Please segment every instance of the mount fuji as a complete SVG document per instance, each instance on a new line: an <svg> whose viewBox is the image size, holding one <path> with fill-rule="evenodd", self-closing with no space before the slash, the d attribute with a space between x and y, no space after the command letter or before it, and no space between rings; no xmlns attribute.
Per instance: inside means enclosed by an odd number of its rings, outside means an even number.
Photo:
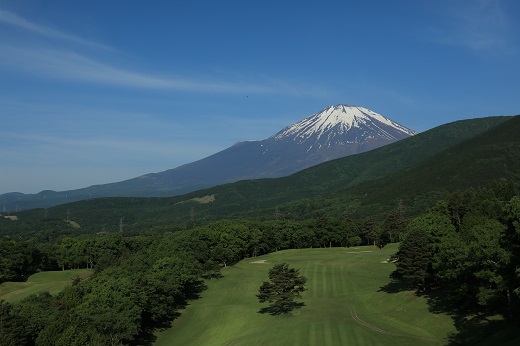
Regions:
<svg viewBox="0 0 520 346"><path fill-rule="evenodd" d="M289 146L293 143L297 144L296 148L305 153L304 161L314 156L319 161L324 161L370 150L416 134L417 133L381 115L366 108L342 105L329 107L299 122L287 127L270 138L266 140L272 143L285 143Z"/></svg>
<svg viewBox="0 0 520 346"><path fill-rule="evenodd" d="M327 106L327 108L283 129L265 140L239 142L224 150L200 160L158 173L152 173L121 182L93 186L81 189L60 192L50 191L43 191L37 194L28 194L12 193L0 195L0 203L10 206L15 203L20 208L45 207L95 197L108 197L174 196L204 188L240 180L281 177L330 160L371 150L416 134L417 133L377 113L362 107L343 105Z"/></svg>
<svg viewBox="0 0 520 346"><path fill-rule="evenodd" d="M191 186L204 187L240 180L281 177L329 160L363 152L397 141L416 134L417 133L377 113L365 108L343 105L335 105L327 108L283 129L274 135L264 140L239 142L229 148L201 160L159 173L142 176L140 179L153 181L154 185L158 185L184 192L193 191Z"/></svg>

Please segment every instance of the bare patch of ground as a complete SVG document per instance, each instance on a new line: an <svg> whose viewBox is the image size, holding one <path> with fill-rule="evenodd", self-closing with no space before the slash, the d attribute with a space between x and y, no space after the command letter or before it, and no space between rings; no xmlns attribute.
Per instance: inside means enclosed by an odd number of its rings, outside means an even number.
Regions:
<svg viewBox="0 0 520 346"><path fill-rule="evenodd" d="M216 195L214 194L212 195L208 195L201 197L197 197L187 200L176 203L177 204L179 204L192 201L196 202L200 204L206 204L214 202L216 198Z"/></svg>
<svg viewBox="0 0 520 346"><path fill-rule="evenodd" d="M196 202L201 204L205 204L210 203L215 201L215 194L211 195L209 195L202 197L196 197L190 200L192 200Z"/></svg>
<svg viewBox="0 0 520 346"><path fill-rule="evenodd" d="M68 223L74 228L76 229L80 229L81 228L80 224L77 223L77 222L70 220L64 220Z"/></svg>

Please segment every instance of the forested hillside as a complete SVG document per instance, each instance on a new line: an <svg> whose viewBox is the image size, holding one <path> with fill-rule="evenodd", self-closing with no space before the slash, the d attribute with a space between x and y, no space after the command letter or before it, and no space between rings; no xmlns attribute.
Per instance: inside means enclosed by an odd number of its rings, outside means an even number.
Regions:
<svg viewBox="0 0 520 346"><path fill-rule="evenodd" d="M297 201L288 205L287 212L300 214L298 210L304 208L307 202L321 207L321 213L330 214L341 212L345 207L361 216L370 215L383 215L390 210L398 208L405 208L408 215L416 215L425 211L437 201L446 197L452 192L478 186L488 186L490 182L499 179L506 179L519 182L520 176L520 116L516 116L488 131L449 147L423 160L398 171L389 174L379 179L368 181L304 202Z"/></svg>

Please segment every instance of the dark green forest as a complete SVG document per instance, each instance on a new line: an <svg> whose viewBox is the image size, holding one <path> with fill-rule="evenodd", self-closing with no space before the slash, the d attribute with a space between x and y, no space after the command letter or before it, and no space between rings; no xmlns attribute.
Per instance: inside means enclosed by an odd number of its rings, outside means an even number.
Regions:
<svg viewBox="0 0 520 346"><path fill-rule="evenodd" d="M168 327L190 300L195 299L205 288L205 280L219 279L221 269L243 259L284 249L368 245L383 247L389 243L401 242L395 258L396 270L383 290L390 292L413 289L419 294L428 296L432 311L447 312L454 315L460 334L453 336L453 342L466 341L471 324L491 316L502 316L505 323L518 324L520 320L520 138L520 117L497 120L487 131L478 131L478 126L468 127L465 141L463 122L444 126L426 133L359 156L332 161L285 178L238 182L182 196L166 198L107 198L82 201L46 209L35 209L16 213L18 221L0 217L0 281L25 281L31 274L41 271L92 268L95 274L84 280L78 279L55 297L45 292L13 304L0 300L0 345L85 345L151 344L154 330ZM450 146L435 146L453 134ZM201 202L203 196L214 196ZM485 118L492 123L497 119Z"/></svg>

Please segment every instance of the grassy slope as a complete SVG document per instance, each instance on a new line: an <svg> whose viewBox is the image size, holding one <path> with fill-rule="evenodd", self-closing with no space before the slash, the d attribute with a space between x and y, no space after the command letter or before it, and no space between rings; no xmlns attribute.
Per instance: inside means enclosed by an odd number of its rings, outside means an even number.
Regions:
<svg viewBox="0 0 520 346"><path fill-rule="evenodd" d="M268 264L252 264L250 258L223 270L224 278L210 281L208 290L202 293L202 298L192 303L174 323L173 328L158 334L157 345L315 345L319 344L328 345L430 345L443 344L448 333L455 331L451 318L445 315L429 313L426 300L408 291L392 294L383 292L379 289L388 283L388 276L395 265L380 263L398 249L394 244L382 250L371 247L362 247L356 250L343 248L290 250L255 258L268 260ZM272 316L259 314L258 310L265 305L259 304L255 296L262 281L267 279L267 272L271 265L284 261L299 269L308 278L307 289L303 296L306 306L289 316Z"/></svg>
<svg viewBox="0 0 520 346"><path fill-rule="evenodd" d="M92 269L78 269L76 270L41 272L30 276L26 282L6 282L0 285L0 299L13 303L17 302L30 295L46 291L48 291L52 294L56 294L62 290L65 287L71 284L73 279L77 276L83 278L92 274Z"/></svg>

